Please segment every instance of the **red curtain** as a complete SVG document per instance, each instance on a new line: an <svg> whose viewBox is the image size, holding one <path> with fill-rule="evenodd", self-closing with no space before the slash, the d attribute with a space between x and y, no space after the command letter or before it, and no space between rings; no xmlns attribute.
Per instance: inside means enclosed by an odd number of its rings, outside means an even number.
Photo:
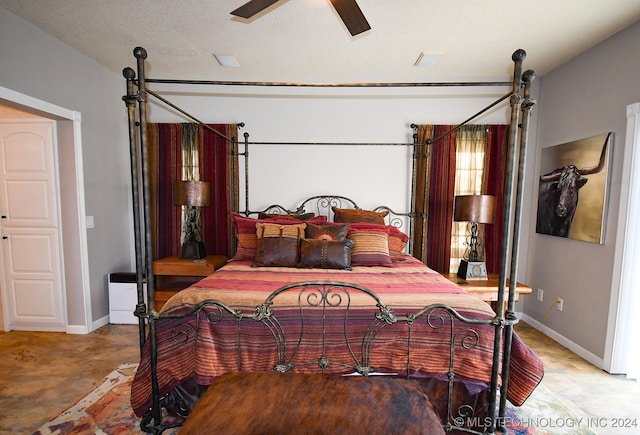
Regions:
<svg viewBox="0 0 640 435"><path fill-rule="evenodd" d="M454 131L431 145L430 156L430 176L428 186L429 191L428 199L427 238L428 247L426 258L426 265L441 273L448 273L450 266L451 230L453 219L453 211L456 165L456 132ZM438 138L456 126L442 125L435 125L433 131L433 138Z"/></svg>
<svg viewBox="0 0 640 435"><path fill-rule="evenodd" d="M508 142L508 135L509 127L506 125L489 125L487 141L488 148L485 175L485 193L496 197L496 211L494 225L485 225L485 260L488 273L499 273L500 259L502 249L501 242L503 227L504 205L504 200L503 196L505 179L504 174L506 162L506 154Z"/></svg>
<svg viewBox="0 0 640 435"><path fill-rule="evenodd" d="M424 195L425 185L428 192L427 204L427 222L426 237L421 244L426 265L441 273L448 273L450 266L451 230L453 219L453 208L455 185L456 157L456 132L454 131L430 146L428 175L418 170L415 193L416 197L415 203L419 204L420 196ZM496 196L496 213L494 225L485 225L484 241L486 249L486 265L489 273L498 273L500 264L503 211L504 174L508 136L508 125L490 125L488 128L485 178L482 192ZM451 125L420 125L418 131L418 142L423 143L429 138L433 139L438 138L455 127Z"/></svg>
<svg viewBox="0 0 640 435"><path fill-rule="evenodd" d="M211 206L201 209L202 223L202 234L206 252L211 255L221 255L230 256L230 250L229 241L231 237L229 214L231 210L232 201L229 195L234 188L232 179L230 159L238 154L232 151L233 144L223 137L200 125L199 138L199 163L201 180L211 182ZM211 124L210 126L227 137L237 137L237 125L219 125Z"/></svg>
<svg viewBox="0 0 640 435"><path fill-rule="evenodd" d="M173 203L173 181L182 179L181 143L183 128L194 124L160 123L149 123L147 130L148 136L150 196L149 200L154 259L180 254L181 246L180 240L182 228L181 208ZM232 160L237 156L234 143L200 125L198 133L198 140L200 179L211 183L211 206L201 208L201 221L203 242L208 255L229 255L231 235L229 221L230 204L237 193L233 170ZM208 125L229 138L237 138L237 125L211 124Z"/></svg>

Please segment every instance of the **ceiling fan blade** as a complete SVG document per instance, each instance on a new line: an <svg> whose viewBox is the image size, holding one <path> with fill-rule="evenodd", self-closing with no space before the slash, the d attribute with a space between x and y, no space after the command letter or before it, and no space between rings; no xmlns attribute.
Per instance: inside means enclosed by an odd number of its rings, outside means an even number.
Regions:
<svg viewBox="0 0 640 435"><path fill-rule="evenodd" d="M251 0L238 8L232 11L231 14L237 16L247 19L267 8L275 3L280 0Z"/></svg>
<svg viewBox="0 0 640 435"><path fill-rule="evenodd" d="M355 0L330 0L332 4L352 36L356 35L371 29L369 24Z"/></svg>

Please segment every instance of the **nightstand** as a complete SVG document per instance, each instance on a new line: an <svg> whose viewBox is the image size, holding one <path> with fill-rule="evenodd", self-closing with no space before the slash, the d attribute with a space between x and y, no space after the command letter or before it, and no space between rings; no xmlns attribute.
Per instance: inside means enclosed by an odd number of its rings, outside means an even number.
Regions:
<svg viewBox="0 0 640 435"><path fill-rule="evenodd" d="M491 274L488 274L488 279L466 280L458 277L454 272L450 274L443 274L448 279L484 301L491 303L492 307L496 309L495 303L498 299L498 295L499 275L495 273ZM532 287L520 283L516 283L515 296L515 300L518 301L521 294L528 294L532 293ZM508 300L508 293L510 282L507 278L505 290L505 307Z"/></svg>
<svg viewBox="0 0 640 435"><path fill-rule="evenodd" d="M183 259L176 255L160 259L153 262L153 273L155 277L154 306L155 310L159 311L169 298L181 290L188 287L203 278L211 274L216 270L223 266L227 261L227 257L220 255L210 255L201 260Z"/></svg>

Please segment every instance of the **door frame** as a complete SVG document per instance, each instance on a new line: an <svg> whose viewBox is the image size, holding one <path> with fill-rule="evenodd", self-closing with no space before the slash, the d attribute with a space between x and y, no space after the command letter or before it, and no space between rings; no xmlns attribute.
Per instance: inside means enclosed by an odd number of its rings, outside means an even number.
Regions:
<svg viewBox="0 0 640 435"><path fill-rule="evenodd" d="M637 328L638 322L633 320L637 313L637 304L638 298L633 294L637 291L635 273L637 260L640 249L636 244L640 238L640 231L636 230L637 221L640 217L640 195L638 191L640 187L640 154L637 149L640 144L640 102L626 106L627 126L625 139L624 154L620 192L620 202L614 261L613 279L604 356L604 370L613 374L626 374L628 370L628 363L632 356L638 356L637 344L634 351L628 344L637 340L631 328L633 324Z"/></svg>
<svg viewBox="0 0 640 435"><path fill-rule="evenodd" d="M58 192L60 199L60 211L66 218L61 224L64 261L62 268L66 299L66 332L70 334L86 334L91 332L92 323L87 236L85 218L84 183L82 160L81 121L81 113L58 106L0 86L0 104L27 112L56 122L58 158L57 162L59 177ZM75 318L81 318L83 324L69 324L69 308L74 309ZM8 324L7 307L4 306L3 329L7 330ZM61 171L60 166L63 159L68 167ZM61 191L64 184L64 195Z"/></svg>

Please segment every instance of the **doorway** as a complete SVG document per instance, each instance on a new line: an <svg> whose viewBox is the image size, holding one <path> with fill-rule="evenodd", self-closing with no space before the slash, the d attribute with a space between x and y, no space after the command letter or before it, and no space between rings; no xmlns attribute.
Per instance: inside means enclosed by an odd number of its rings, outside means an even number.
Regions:
<svg viewBox="0 0 640 435"><path fill-rule="evenodd" d="M55 121L43 119L19 119L12 121L0 119L0 203L2 239L0 254L2 270L3 303L6 309L5 329L54 330L65 331L66 315L62 267L64 261L61 246L60 213L58 195L57 150L55 138Z"/></svg>
<svg viewBox="0 0 640 435"><path fill-rule="evenodd" d="M66 307L66 323L62 329L68 334L85 334L92 331L92 323L86 228L85 223L84 183L82 167L81 117L79 112L68 110L8 89L0 86L0 118L9 118L8 112L15 116L16 111L28 118L38 117L55 121L58 150L59 195L61 215L62 246L64 262L61 266L66 296L64 303ZM2 306L0 310L0 329L9 330L7 311L7 306Z"/></svg>

